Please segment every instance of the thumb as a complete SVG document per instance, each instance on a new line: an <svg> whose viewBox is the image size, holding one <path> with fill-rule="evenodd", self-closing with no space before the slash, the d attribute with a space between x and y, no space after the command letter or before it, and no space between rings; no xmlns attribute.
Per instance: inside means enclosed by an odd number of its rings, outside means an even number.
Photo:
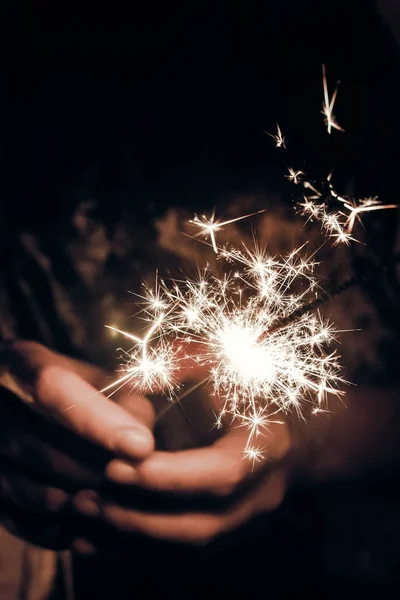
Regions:
<svg viewBox="0 0 400 600"><path fill-rule="evenodd" d="M30 394L25 396L25 400L45 417L55 420L81 437L109 451L133 459L142 459L154 449L154 441L150 430L138 419L123 408L106 397L79 375L73 367L69 369L69 359L51 351L41 345L30 342L20 342L12 348L9 363L12 375L17 376L18 382L24 391Z"/></svg>

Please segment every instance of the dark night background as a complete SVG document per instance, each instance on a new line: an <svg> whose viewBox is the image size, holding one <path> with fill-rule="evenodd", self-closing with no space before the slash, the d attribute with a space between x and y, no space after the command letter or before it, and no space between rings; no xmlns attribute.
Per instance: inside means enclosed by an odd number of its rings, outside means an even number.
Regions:
<svg viewBox="0 0 400 600"><path fill-rule="evenodd" d="M15 17L15 28L4 27L8 47L2 59L5 78L2 94L10 95L11 106L2 117L10 136L4 147L6 200L19 225L46 227L82 198L94 197L110 212L109 206L129 205L145 218L171 204L212 205L230 192L264 189L281 191L284 162L262 130L273 131L277 119L290 143L289 160L298 165L307 161L324 172L332 167L352 180L353 189L396 199L399 120L398 52L394 40L369 1L296 2L291 0L257 2L253 0L235 7L228 1L134 5L130 14L111 6L93 11L63 3L33 2ZM320 113L322 101L321 62L326 62L331 90L339 78L341 82L336 109L337 118L348 133L327 136Z"/></svg>
<svg viewBox="0 0 400 600"><path fill-rule="evenodd" d="M288 165L311 170L316 179L334 168L338 186L346 186L358 196L376 194L385 202L398 202L400 120L399 47L375 3L366 0L308 1L285 0L235 3L205 0L200 2L131 5L130 13L113 3L103 9L65 3L35 2L12 9L3 24L5 47L1 60L2 93L6 108L2 114L3 202L1 232L3 242L23 230L44 234L67 223L74 208L84 200L95 199L98 212L110 228L126 209L145 228L169 206L183 206L193 210L216 206L234 195L265 191L291 196L283 176ZM378 586L379 591L395 583L400 560L398 549L398 493L378 487L361 492L375 498L372 513L385 511L389 502L397 530L387 521L382 528L367 509L358 508L360 490L325 489L315 494L311 503L307 497L298 500L305 513L305 521L299 525L290 507L282 514L283 530L273 524L262 547L257 549L258 563L272 566L277 589L292 577L320 583L318 572L333 573L340 592L341 585ZM325 62L331 91L339 78L340 86L335 113L346 134L335 131L329 137L323 124L321 64ZM362 546L363 524L344 541L337 532L350 527L353 510L373 528L374 548L354 562L350 549L355 537ZM262 130L273 131L277 120L289 142L284 156ZM345 493L348 503L329 520L321 507L334 501ZM251 542L243 541L241 569L250 569L254 550ZM237 556L227 551L220 569L236 570Z"/></svg>

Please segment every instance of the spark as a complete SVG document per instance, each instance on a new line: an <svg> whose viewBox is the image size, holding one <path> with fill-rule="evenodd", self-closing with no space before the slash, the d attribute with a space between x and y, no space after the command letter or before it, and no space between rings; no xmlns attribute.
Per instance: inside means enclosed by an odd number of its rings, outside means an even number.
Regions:
<svg viewBox="0 0 400 600"><path fill-rule="evenodd" d="M309 181L304 181L303 183L303 187L306 189L310 189L316 195L308 197L311 199L316 199L322 196L321 192L316 189Z"/></svg>
<svg viewBox="0 0 400 600"><path fill-rule="evenodd" d="M282 148L286 149L286 140L282 133L282 132L278 123L277 124L277 132L276 134L272 134L266 131L264 132L268 135L275 141L275 147L278 148Z"/></svg>
<svg viewBox="0 0 400 600"><path fill-rule="evenodd" d="M313 416L314 415L323 414L327 414L331 411L325 410L327 409L322 409L319 407L314 407L311 412Z"/></svg>
<svg viewBox="0 0 400 600"><path fill-rule="evenodd" d="M356 220L361 222L360 213L370 212L378 210L398 208L398 206L394 204L390 204L386 205L382 204L377 197L370 197L361 199L357 202L353 200L343 200L344 208L348 210L349 214L346 221L345 226L350 234L353 230Z"/></svg>
<svg viewBox="0 0 400 600"><path fill-rule="evenodd" d="M304 195L303 197L304 201L298 203L298 208L299 206L300 211L304 216L308 216L308 220L321 219L322 214L324 209L324 205L320 205L314 202L313 199L308 197Z"/></svg>
<svg viewBox="0 0 400 600"><path fill-rule="evenodd" d="M334 91L332 98L329 98L328 87L327 82L325 65L322 65L323 87L324 99L322 113L325 117L324 121L327 127L328 134L331 134L332 127L344 133L344 129L337 123L335 118L333 114L333 110L337 95L338 89L338 84Z"/></svg>
<svg viewBox="0 0 400 600"><path fill-rule="evenodd" d="M325 195L320 192L308 182L303 182L303 187L312 189L315 193L314 197L303 195L303 201L298 203L297 207L302 215L308 217L308 220L315 220L321 222L321 227L329 237L334 240L334 245L342 244L348 245L353 241L358 241L354 233L356 222L362 223L361 215L378 210L399 208L396 204L382 204L377 196L358 199L351 198L338 193L333 186L332 181L332 171L326 179L328 185L328 189ZM332 204L336 204L336 208L332 209Z"/></svg>
<svg viewBox="0 0 400 600"><path fill-rule="evenodd" d="M243 453L244 457L249 460L253 462L253 464L257 462L261 462L262 461L264 456L262 451L256 448L250 447L246 447Z"/></svg>
<svg viewBox="0 0 400 600"><path fill-rule="evenodd" d="M213 249L216 254L218 253L218 249L216 241L215 233L220 230L225 226L251 217L264 211L264 210L249 214L244 215L221 222L215 220L215 212L212 213L211 217L207 217L206 215L202 215L198 216L196 213L193 219L189 221L189 223L198 227L201 229L200 234L204 236L210 238Z"/></svg>
<svg viewBox="0 0 400 600"><path fill-rule="evenodd" d="M128 353L128 360L119 379L106 389L130 382L143 389L159 386L174 392L173 375L183 360L203 368L221 409L217 424L221 425L223 416L248 429L248 438L245 455L255 462L263 453L254 443L263 429L268 429L269 424L278 421L276 416L295 410L300 416L309 405L320 406L322 398L330 394L340 394L338 387L340 381L338 358L334 352L327 354L325 350L334 338L334 331L329 323L323 321L319 313L306 313L291 320L291 316L311 298L315 297L316 279L313 273L316 263L304 254L304 248L297 248L285 257L277 258L258 248L227 248L219 254L224 274L218 276L211 274L207 268L194 279L175 280L168 286L161 281L164 312L159 313L158 302L153 303L154 294L149 288L146 292L149 307L153 306L154 322L143 338L111 327L116 331L135 343L134 350Z"/></svg>
<svg viewBox="0 0 400 600"><path fill-rule="evenodd" d="M114 389L113 394L127 383L131 383L134 389L152 391L160 388L167 389L172 393L173 389L173 375L178 367L175 358L180 349L174 347L173 349L160 331L157 346L152 348L151 343L166 318L166 314L162 313L157 316L144 337L142 338L112 326L105 326L109 329L124 336L135 343L132 349L126 353L126 364L121 368L122 376L101 390L101 393ZM152 305L153 294L149 291L149 301ZM156 303L156 311L159 305Z"/></svg>
<svg viewBox="0 0 400 600"><path fill-rule="evenodd" d="M304 172L300 170L295 171L291 166L288 170L288 174L286 177L288 180L297 185L301 182L301 178L304 174Z"/></svg>

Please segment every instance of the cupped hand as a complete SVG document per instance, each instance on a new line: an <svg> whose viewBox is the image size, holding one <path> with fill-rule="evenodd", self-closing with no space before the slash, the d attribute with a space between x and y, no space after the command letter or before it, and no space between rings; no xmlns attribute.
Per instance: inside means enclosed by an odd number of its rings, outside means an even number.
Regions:
<svg viewBox="0 0 400 600"><path fill-rule="evenodd" d="M69 529L68 518L72 495L80 489L91 487L96 489L104 478L103 473L106 462L115 456L124 457L135 463L143 459L152 452L154 443L150 428L154 418L152 406L144 397L133 397L125 391L113 401L98 392L107 382L105 374L99 369L53 352L34 342L17 341L6 346L2 353L2 372L0 380L0 449L1 473L0 480L1 518L3 523L16 534L40 545L51 546L69 543L60 539L59 526Z"/></svg>
<svg viewBox="0 0 400 600"><path fill-rule="evenodd" d="M176 452L166 452L156 451L135 466L128 460L114 459L107 465L106 474L110 480L123 486L148 490L159 498L158 505L162 508L151 510L134 507L132 503L124 505L89 491L80 492L74 500L77 510L83 514L101 519L117 531L137 533L159 539L196 544L205 544L227 531L238 528L256 515L273 510L280 505L285 494L290 474L289 458L292 441L288 426L284 424L271 423L269 427L257 437L257 447L263 452L263 460L255 463L245 458L244 453L248 438L248 430L233 428L214 443L207 447ZM173 495L178 505L172 510L163 509L163 494ZM84 549L90 550L90 542L80 543ZM190 509L185 508L185 500L190 500Z"/></svg>

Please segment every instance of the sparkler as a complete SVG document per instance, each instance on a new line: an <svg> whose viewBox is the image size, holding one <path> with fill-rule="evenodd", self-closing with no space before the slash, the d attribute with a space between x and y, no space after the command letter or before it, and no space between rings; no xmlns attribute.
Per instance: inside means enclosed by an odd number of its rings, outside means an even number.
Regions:
<svg viewBox="0 0 400 600"><path fill-rule="evenodd" d="M316 313L305 313L291 322L290 318L311 297L315 296L317 282L313 273L316 263L304 257L299 248L280 260L258 250L218 248L218 256L227 269L223 276L214 276L207 268L194 280L174 281L172 287L161 281L163 313L155 308L154 295L149 290L145 290L146 313L153 314L153 324L143 339L125 332L111 328L136 343L121 377L107 388L117 387L129 381L137 388L146 390L150 386L160 386L174 394L176 387L172 377L183 361L202 368L207 372L214 394L222 405L217 422L228 419L247 428L249 432L248 441L244 453L247 458L258 460L262 454L256 444L259 433L281 414L294 410L301 416L306 406L315 404L323 409L328 394L340 394L339 387L340 379L338 358L334 352L328 354L324 351L334 337L334 329ZM195 356L189 353L193 345L196 349ZM188 350L184 355L182 347Z"/></svg>
<svg viewBox="0 0 400 600"><path fill-rule="evenodd" d="M169 285L157 278L155 290L146 287L142 298L144 318L150 326L143 338L113 327L108 328L134 342L133 347L125 355L120 378L101 391L116 390L127 383L143 391L163 389L171 399L178 398L179 370L189 364L203 369L221 406L216 421L218 427L227 419L246 428L249 433L243 456L254 462L261 460L263 455L256 443L260 433L272 423L280 423L278 416L294 411L300 415L325 413L328 395L342 395L339 359L335 351L328 351L336 333L332 324L322 318L317 308L329 296L320 290L314 271L317 262L303 255L303 248L296 249L284 258L273 257L258 249L218 247L216 234L226 226L259 213L254 213L222 221L216 220L214 211L210 217L196 215L188 222L199 229L198 235L210 240L210 244L218 259L223 262L223 275L213 275L207 267L196 279L173 280ZM306 179L304 171L288 168L287 179L305 190L302 202L297 203L301 213L310 219L320 221L322 229L337 244L355 242L354 229L362 214L383 209L396 208L395 204L382 205L376 196L357 200L337 194L329 173L323 192ZM343 131L336 121L333 112L338 90L329 98L325 66L323 65L323 112L328 133L334 128ZM284 135L277 123L277 134L267 134L274 139L277 148L286 148ZM356 280L350 280L339 289L347 290Z"/></svg>

